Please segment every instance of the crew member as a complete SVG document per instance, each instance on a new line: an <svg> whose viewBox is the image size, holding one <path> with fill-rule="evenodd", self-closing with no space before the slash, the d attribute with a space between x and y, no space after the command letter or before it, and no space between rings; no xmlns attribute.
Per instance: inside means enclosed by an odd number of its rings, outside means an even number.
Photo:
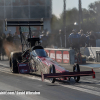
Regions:
<svg viewBox="0 0 100 100"><path fill-rule="evenodd" d="M89 38L90 40L90 46L95 47L96 45L96 37L94 36L94 32L92 31L91 30Z"/></svg>
<svg viewBox="0 0 100 100"><path fill-rule="evenodd" d="M70 34L68 38L70 45L72 48L73 49L75 49L75 51L79 51L80 49L80 35L75 31L77 30L73 29L71 34Z"/></svg>
<svg viewBox="0 0 100 100"><path fill-rule="evenodd" d="M7 41L12 43L13 42L13 38L11 34L9 33L8 32L6 39Z"/></svg>
<svg viewBox="0 0 100 100"><path fill-rule="evenodd" d="M80 30L80 36L81 34L80 41L80 45L81 47L85 47L86 42L87 40L86 41L86 36L83 32L83 30Z"/></svg>

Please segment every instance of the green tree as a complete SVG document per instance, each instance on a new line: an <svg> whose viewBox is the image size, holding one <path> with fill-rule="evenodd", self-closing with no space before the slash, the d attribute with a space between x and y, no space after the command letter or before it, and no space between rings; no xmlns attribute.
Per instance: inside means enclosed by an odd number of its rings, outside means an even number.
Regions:
<svg viewBox="0 0 100 100"><path fill-rule="evenodd" d="M83 15L83 24L81 23L82 25L82 29L84 30L84 34L86 31L92 31L90 30L96 31L100 31L100 30L98 30L100 26L100 19L99 21L100 17L100 1L95 1L97 2L91 3L88 7L90 8L88 9L82 9ZM68 34L71 33L72 29L75 28L74 23L74 22L78 22L79 20L79 10L76 8L72 8L74 9L70 9L66 10L66 22L67 32ZM59 19L56 15L52 15L52 22L51 24L52 30L56 30L63 29L63 11L60 15L60 17Z"/></svg>
<svg viewBox="0 0 100 100"><path fill-rule="evenodd" d="M55 15L53 13L51 21L51 27L52 31L57 30L59 27L59 18Z"/></svg>

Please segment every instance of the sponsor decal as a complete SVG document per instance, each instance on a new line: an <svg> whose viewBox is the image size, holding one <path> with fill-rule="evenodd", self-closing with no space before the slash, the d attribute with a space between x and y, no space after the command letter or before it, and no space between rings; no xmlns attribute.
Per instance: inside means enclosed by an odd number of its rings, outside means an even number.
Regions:
<svg viewBox="0 0 100 100"><path fill-rule="evenodd" d="M19 64L19 68L21 66L27 66L27 64Z"/></svg>
<svg viewBox="0 0 100 100"><path fill-rule="evenodd" d="M56 51L56 61L60 63L62 62L62 52L60 51Z"/></svg>
<svg viewBox="0 0 100 100"><path fill-rule="evenodd" d="M69 52L67 51L63 51L63 63L69 63Z"/></svg>
<svg viewBox="0 0 100 100"><path fill-rule="evenodd" d="M24 69L23 69L19 71L21 72L19 73L24 73L28 71Z"/></svg>
<svg viewBox="0 0 100 100"><path fill-rule="evenodd" d="M56 51L52 50L50 52L50 58L52 58L55 62L55 52Z"/></svg>

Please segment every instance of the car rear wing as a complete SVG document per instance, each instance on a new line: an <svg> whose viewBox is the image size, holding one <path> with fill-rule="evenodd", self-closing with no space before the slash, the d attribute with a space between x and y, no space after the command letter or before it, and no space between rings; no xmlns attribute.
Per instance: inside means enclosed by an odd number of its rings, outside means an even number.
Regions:
<svg viewBox="0 0 100 100"><path fill-rule="evenodd" d="M69 72L59 73L49 74L45 74L41 73L42 81L44 81L44 79L53 78L58 78L69 77L82 76L93 76L94 79L95 77L95 73L92 68L92 71L88 71L74 72Z"/></svg>
<svg viewBox="0 0 100 100"><path fill-rule="evenodd" d="M35 43L36 41L37 43L37 41L33 39L32 41L27 41L27 38L26 40L21 30L21 26L29 26L29 31L28 38L34 38L32 37L31 26L44 26L43 23L43 18L40 19L36 20L29 20L31 21L23 20L15 20L17 21L13 20L9 20L5 19L5 31L7 31L7 27L10 26L19 26L20 35L22 47L22 51L24 51L24 46L26 45L27 48L26 49L30 47L30 43L27 42L31 42L31 46L34 46ZM32 43L33 41L34 43ZM38 39L38 41L39 41L39 40Z"/></svg>
<svg viewBox="0 0 100 100"><path fill-rule="evenodd" d="M43 18L40 18L42 19L28 21L19 21L9 20L5 19L5 29L7 32L7 27L10 26L43 26Z"/></svg>

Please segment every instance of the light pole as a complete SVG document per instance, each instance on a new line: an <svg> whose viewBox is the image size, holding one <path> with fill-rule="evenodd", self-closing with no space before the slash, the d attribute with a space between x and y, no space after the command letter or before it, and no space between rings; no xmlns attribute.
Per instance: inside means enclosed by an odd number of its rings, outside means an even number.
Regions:
<svg viewBox="0 0 100 100"><path fill-rule="evenodd" d="M66 23L66 0L63 0L64 5L63 10L63 27L65 31Z"/></svg>
<svg viewBox="0 0 100 100"><path fill-rule="evenodd" d="M66 47L66 26L65 28L65 49Z"/></svg>
<svg viewBox="0 0 100 100"><path fill-rule="evenodd" d="M64 5L63 12L63 31L65 35L65 49L66 47L66 0L63 0Z"/></svg>
<svg viewBox="0 0 100 100"><path fill-rule="evenodd" d="M82 28L81 23L83 23L82 10L82 4L81 0L79 0L79 30Z"/></svg>

